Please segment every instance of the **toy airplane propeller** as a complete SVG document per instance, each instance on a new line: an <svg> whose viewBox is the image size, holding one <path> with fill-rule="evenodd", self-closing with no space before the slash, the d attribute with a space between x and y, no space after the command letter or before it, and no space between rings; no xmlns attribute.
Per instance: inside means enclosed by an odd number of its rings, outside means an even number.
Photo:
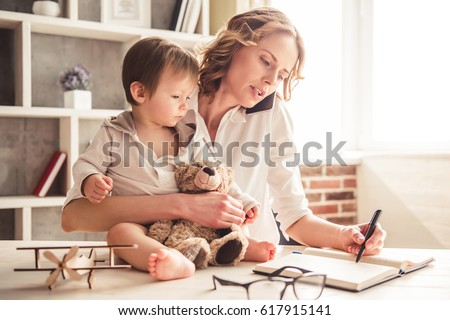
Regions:
<svg viewBox="0 0 450 320"><path fill-rule="evenodd" d="M65 278L65 271L71 279L76 280L81 280L82 276L76 271L68 267L67 262L74 258L78 251L78 247L74 246L75 247L71 247L68 253L64 255L63 259L61 261L50 251L45 251L43 254L47 259L53 262L57 265L57 268L52 271L46 281L46 283L49 287L53 287L53 286L61 272L64 280Z"/></svg>
<svg viewBox="0 0 450 320"><path fill-rule="evenodd" d="M137 245L121 245L107 246L75 246L53 247L27 247L15 248L18 250L34 250L34 258L35 268L15 268L14 271L50 271L50 274L45 282L50 290L53 288L60 274L61 274L63 279L69 278L73 280L81 280L84 273L89 273L87 280L90 289L92 289L94 271L100 269L116 269L131 268L131 265L115 265L114 262L115 255L114 254L114 249L133 249L137 248ZM109 250L109 260L98 260L95 249L101 249L105 248ZM40 261L41 254L40 253L41 250L47 250L42 253L43 256L56 265L56 267L50 268L42 267ZM68 251L62 258L61 260L55 255L53 251L58 250L68 250ZM85 249L90 249L90 253L89 256L83 255L77 255L80 248Z"/></svg>

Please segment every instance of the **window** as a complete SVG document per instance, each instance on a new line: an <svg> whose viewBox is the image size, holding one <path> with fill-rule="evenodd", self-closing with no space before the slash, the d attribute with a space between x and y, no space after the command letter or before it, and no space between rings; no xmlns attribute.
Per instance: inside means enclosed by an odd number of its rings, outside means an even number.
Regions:
<svg viewBox="0 0 450 320"><path fill-rule="evenodd" d="M306 57L303 75L305 79L301 81L294 90L292 97L288 104L288 108L292 116L295 126L295 139L300 148L310 141L318 142L325 147L326 132L332 132L332 138L334 146L341 139L342 99L342 2L335 0L272 0L271 5L287 14L298 29L304 41Z"/></svg>
<svg viewBox="0 0 450 320"><path fill-rule="evenodd" d="M450 21L448 17L450 2L443 0L373 0L373 21L372 92L373 100L366 112L371 112L372 138L366 143L375 149L388 149L423 150L450 149L450 130L448 112L450 105L450 43L448 39L450 35Z"/></svg>
<svg viewBox="0 0 450 320"><path fill-rule="evenodd" d="M294 91L292 100L288 103L295 125L295 138L300 146L309 141L317 141L323 145L326 132L333 132L333 145L342 139L347 141L346 150L415 151L450 151L450 128L447 111L450 107L450 44L448 40L450 27L450 2L443 0L344 0L340 1L326 0L272 0L272 5L286 13L298 28L304 40L306 49L305 78Z"/></svg>

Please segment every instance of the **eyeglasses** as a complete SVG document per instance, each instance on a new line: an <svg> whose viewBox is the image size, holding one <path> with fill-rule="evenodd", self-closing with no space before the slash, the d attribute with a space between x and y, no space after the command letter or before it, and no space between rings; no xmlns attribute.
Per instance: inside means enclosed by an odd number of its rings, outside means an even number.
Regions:
<svg viewBox="0 0 450 320"><path fill-rule="evenodd" d="M219 278L213 275L214 290L217 290L217 283L223 286L237 286L245 288L247 293L247 298L250 300L282 300L289 285L292 287L295 297L299 300L313 300L318 299L321 295L325 285L326 275L312 272L308 270L292 266L285 266L267 275L267 279L261 279L246 283L240 283ZM293 269L296 271L289 271Z"/></svg>

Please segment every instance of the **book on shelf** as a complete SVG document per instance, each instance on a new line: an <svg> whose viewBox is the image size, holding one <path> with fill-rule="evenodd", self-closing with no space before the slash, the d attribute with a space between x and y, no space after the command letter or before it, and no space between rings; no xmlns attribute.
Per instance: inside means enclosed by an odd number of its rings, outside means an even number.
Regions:
<svg viewBox="0 0 450 320"><path fill-rule="evenodd" d="M170 29L177 32L194 33L196 29L199 19L201 11L202 5L202 0L176 0L171 20Z"/></svg>
<svg viewBox="0 0 450 320"><path fill-rule="evenodd" d="M67 157L67 153L60 151L54 152L54 154L48 164L33 192L33 194L39 197L43 197L46 196L49 190L56 178L59 172L60 172Z"/></svg>
<svg viewBox="0 0 450 320"><path fill-rule="evenodd" d="M376 256L363 256L357 264L355 261L357 256L342 251L312 248L304 248L302 253L295 252L279 258L263 263L257 264L253 271L260 274L268 274L284 266L295 266L315 272L327 275L326 286L352 291L361 291L376 285L401 276L424 267L433 262L434 258L427 256L406 257L404 256L382 253ZM290 277L295 277L299 276L299 272L294 269L286 269L282 275Z"/></svg>
<svg viewBox="0 0 450 320"><path fill-rule="evenodd" d="M172 14L171 21L170 25L169 30L175 31L176 29L178 18L180 12L182 0L175 0L174 8Z"/></svg>
<svg viewBox="0 0 450 320"><path fill-rule="evenodd" d="M201 8L201 4L202 6L201 0L188 0L188 4L186 8L185 15L182 25L181 30L181 32L192 33L194 33L200 16Z"/></svg>
<svg viewBox="0 0 450 320"><path fill-rule="evenodd" d="M182 25L188 3L188 0L177 0L172 18L171 29L175 31L177 32L181 32ZM172 28L173 25L173 29Z"/></svg>

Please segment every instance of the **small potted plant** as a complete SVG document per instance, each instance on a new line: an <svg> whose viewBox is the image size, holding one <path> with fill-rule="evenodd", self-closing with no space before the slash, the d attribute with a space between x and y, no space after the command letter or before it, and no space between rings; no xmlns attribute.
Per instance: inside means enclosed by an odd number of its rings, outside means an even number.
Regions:
<svg viewBox="0 0 450 320"><path fill-rule="evenodd" d="M90 109L92 105L91 91L89 91L91 86L91 73L84 67L80 64L77 64L61 73L59 80L59 84L64 93L64 106L68 108L83 109Z"/></svg>

